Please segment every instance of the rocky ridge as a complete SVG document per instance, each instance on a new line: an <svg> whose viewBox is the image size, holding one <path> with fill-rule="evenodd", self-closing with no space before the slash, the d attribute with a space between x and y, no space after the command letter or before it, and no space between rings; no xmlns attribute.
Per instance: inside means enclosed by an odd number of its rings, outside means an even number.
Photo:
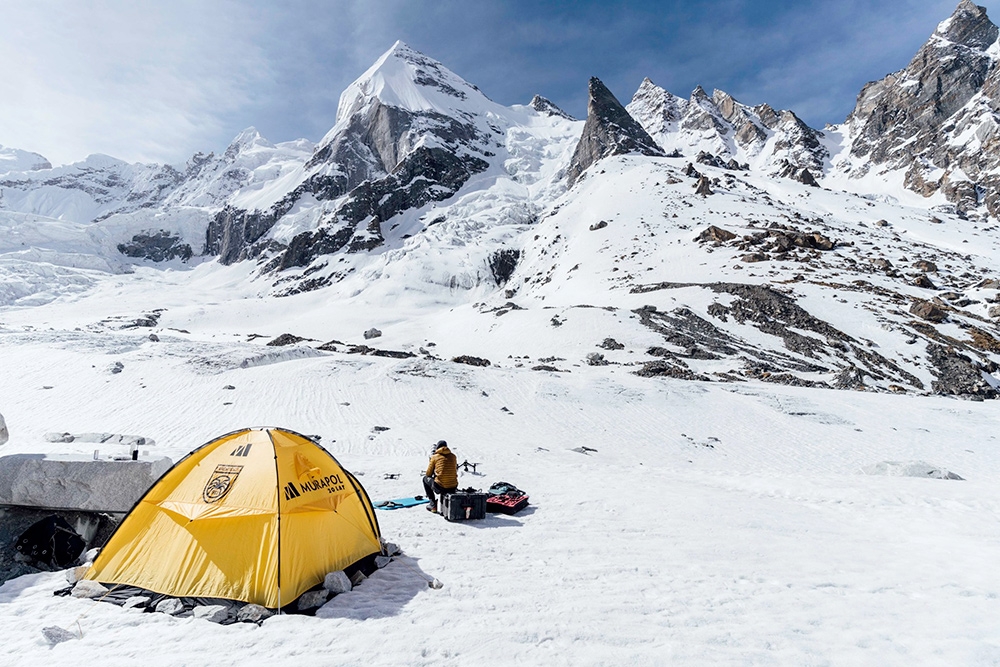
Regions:
<svg viewBox="0 0 1000 667"><path fill-rule="evenodd" d="M592 77L589 81L588 115L582 134L567 171L568 184L571 188L587 168L599 160L608 156L632 153L637 153L648 156L664 156L663 151L642 127L627 111L599 79Z"/></svg>
<svg viewBox="0 0 1000 667"><path fill-rule="evenodd" d="M854 110L844 123L850 143L849 155L838 161L837 168L853 177L862 177L871 170L904 172L904 186L928 197L940 192L963 214L972 212L981 206L993 217L1000 215L1000 47L996 42L1000 31L989 19L985 9L968 0L961 0L952 16L941 23L905 68L864 86Z"/></svg>

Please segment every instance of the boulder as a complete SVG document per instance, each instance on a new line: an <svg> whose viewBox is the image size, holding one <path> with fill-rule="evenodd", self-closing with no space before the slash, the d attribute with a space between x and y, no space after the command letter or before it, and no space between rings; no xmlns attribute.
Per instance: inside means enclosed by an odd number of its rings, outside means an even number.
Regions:
<svg viewBox="0 0 1000 667"><path fill-rule="evenodd" d="M378 569L382 569L392 562L392 558L385 556L376 556L374 561L375 565Z"/></svg>
<svg viewBox="0 0 1000 667"><path fill-rule="evenodd" d="M5 444L9 439L9 435L7 427L4 419L1 413L0 415L0 445Z"/></svg>
<svg viewBox="0 0 1000 667"><path fill-rule="evenodd" d="M237 613L237 621L242 622L251 622L258 623L272 616L274 614L265 607L257 604L250 603L242 607Z"/></svg>
<svg viewBox="0 0 1000 667"><path fill-rule="evenodd" d="M617 341L613 338L605 338L599 346L603 349L608 350L620 350L625 348L625 346Z"/></svg>
<svg viewBox="0 0 1000 667"><path fill-rule="evenodd" d="M723 243L734 239L738 236L734 233L719 227L713 225L704 230L697 238L698 241Z"/></svg>
<svg viewBox="0 0 1000 667"><path fill-rule="evenodd" d="M460 355L452 359L452 362L457 363L480 367L486 367L491 365L491 362L487 359L466 355Z"/></svg>
<svg viewBox="0 0 1000 667"><path fill-rule="evenodd" d="M363 335L366 340L381 337L383 332L376 328L372 328L366 331L365 331Z"/></svg>
<svg viewBox="0 0 1000 667"><path fill-rule="evenodd" d="M124 609L138 608L145 609L151 601L151 597L147 596L131 596L122 605Z"/></svg>
<svg viewBox="0 0 1000 667"><path fill-rule="evenodd" d="M110 461L104 460L53 458L42 455L23 454L0 457L0 505L55 508L107 512L127 513L161 475L173 465L170 459Z"/></svg>
<svg viewBox="0 0 1000 667"><path fill-rule="evenodd" d="M63 628L56 626L47 626L42 629L42 634L49 643L53 645L59 643L77 638L77 635Z"/></svg>
<svg viewBox="0 0 1000 667"><path fill-rule="evenodd" d="M353 586L350 579L343 570L328 573L325 577L323 585L325 590L333 594L338 594L352 591Z"/></svg>
<svg viewBox="0 0 1000 667"><path fill-rule="evenodd" d="M214 623L221 623L228 619L228 607L221 605L207 605L203 606L195 606L192 612L194 618L204 619Z"/></svg>
<svg viewBox="0 0 1000 667"><path fill-rule="evenodd" d="M892 263L887 259L883 258L878 258L872 262L875 269L883 271L890 271L893 267Z"/></svg>
<svg viewBox="0 0 1000 667"><path fill-rule="evenodd" d="M935 263L928 260L918 260L913 263L912 266L917 269L925 273L930 272L937 272L938 269Z"/></svg>
<svg viewBox="0 0 1000 667"><path fill-rule="evenodd" d="M937 289L936 285L924 274L920 274L913 279L911 283L913 285L925 289Z"/></svg>
<svg viewBox="0 0 1000 667"><path fill-rule="evenodd" d="M599 366L608 365L609 362L605 360L604 355L600 353L595 352L591 352L586 355L586 360L588 365L595 366Z"/></svg>
<svg viewBox="0 0 1000 667"><path fill-rule="evenodd" d="M1000 306L990 306L988 313L989 317L994 318L1000 319Z"/></svg>
<svg viewBox="0 0 1000 667"><path fill-rule="evenodd" d="M740 257L740 261L747 263L754 263L759 262L766 261L770 259L768 255L764 253L752 253L746 254Z"/></svg>
<svg viewBox="0 0 1000 667"><path fill-rule="evenodd" d="M714 195L709 179L703 175L699 179L695 187L695 194L703 196Z"/></svg>
<svg viewBox="0 0 1000 667"><path fill-rule="evenodd" d="M947 317L947 313L937 305L929 301L918 300L913 303L910 308L911 313L925 320L933 322L943 322Z"/></svg>
<svg viewBox="0 0 1000 667"><path fill-rule="evenodd" d="M155 610L157 612L164 613L170 615L178 615L184 611L184 606L180 599L174 598L166 598L157 603Z"/></svg>
<svg viewBox="0 0 1000 667"><path fill-rule="evenodd" d="M288 333L284 333L265 344L268 346L285 346L298 343L307 339Z"/></svg>
<svg viewBox="0 0 1000 667"><path fill-rule="evenodd" d="M74 586L71 592L71 596L77 598L86 598L90 599L102 597L109 592L108 588L98 582L84 579L77 582Z"/></svg>
<svg viewBox="0 0 1000 667"><path fill-rule="evenodd" d="M353 587L356 587L366 580L367 576L362 572L358 570L351 576L350 580Z"/></svg>
<svg viewBox="0 0 1000 667"><path fill-rule="evenodd" d="M308 591L300 596L297 603L297 609L300 611L305 611L321 607L329 598L330 593L324 589L316 591Z"/></svg>

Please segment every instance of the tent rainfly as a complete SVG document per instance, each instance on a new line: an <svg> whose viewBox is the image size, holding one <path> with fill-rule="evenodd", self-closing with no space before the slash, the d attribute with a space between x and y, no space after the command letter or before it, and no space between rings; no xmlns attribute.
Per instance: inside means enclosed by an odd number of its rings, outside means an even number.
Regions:
<svg viewBox="0 0 1000 667"><path fill-rule="evenodd" d="M131 510L100 553L84 578L108 584L135 586L170 596L223 598L259 604L272 609L287 605L324 580L326 573L342 569L381 550L380 532L369 497L357 479L316 442L295 432L276 428L256 428L237 431L217 438L192 452L163 475Z"/></svg>

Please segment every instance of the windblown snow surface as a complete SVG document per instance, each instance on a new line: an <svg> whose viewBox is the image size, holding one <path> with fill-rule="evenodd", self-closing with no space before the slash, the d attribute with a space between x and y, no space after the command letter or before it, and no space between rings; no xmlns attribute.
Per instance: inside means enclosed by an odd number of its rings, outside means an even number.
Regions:
<svg viewBox="0 0 1000 667"><path fill-rule="evenodd" d="M216 436L248 425L278 425L316 436L378 499L417 494L430 443L443 438L481 474L463 473L460 485L484 488L503 479L529 491L532 505L520 514L452 524L419 508L378 513L383 534L405 553L350 593L333 598L315 617L281 616L257 625L220 625L51 595L67 584L63 572L24 576L0 586L0 662L6 665L150 664L581 665L741 664L804 665L1000 664L1000 587L995 568L1000 559L1000 423L996 404L923 395L805 389L753 382L725 384L637 377L628 362L654 338L633 324L629 308L670 296L618 294L620 311L573 307L607 298L584 273L501 317L469 302L475 292L383 277L367 292L324 290L283 298L261 297L246 265L203 264L181 270L138 267L128 276L88 269L89 285L47 301L0 309L0 405L12 435L0 453L91 453L94 444L47 444L47 431L140 433L157 441L151 454L178 458ZM663 256L649 279L712 278L720 251L707 255L691 247L690 231L676 227L659 246L679 250ZM589 366L582 359L606 335L615 335L627 348L606 353L612 366ZM348 343L416 353L406 360L344 353ZM56 624L82 637L50 647L40 629ZM308 339L292 347L267 347L263 343L286 331ZM488 357L494 365L482 369L449 361L460 353ZM821 197L826 204L839 202L833 193L811 195L794 183L783 197ZM127 328L134 319L162 308L156 327ZM938 479L926 470L953 471L965 481ZM529 370L543 357L563 372ZM361 333L378 325L384 336L365 342ZM344 341L334 353L315 349L330 340ZM444 582L441 590L429 589L424 577Z"/></svg>
<svg viewBox="0 0 1000 667"><path fill-rule="evenodd" d="M957 321L996 331L987 310L998 292L979 283L1000 265L996 228L989 219L960 219L941 204L878 182L865 183L865 196L698 165L715 183L711 197L698 197L683 170L688 158L606 157L566 193L564 173L582 122L538 119L523 109L524 125L508 128L505 162L446 201L400 214L408 234L371 253L330 255L325 288L278 298L287 275L259 275L252 261L223 266L209 258L159 265L127 260L113 250L123 230L158 229L142 210L96 222L63 220L55 210L3 211L0 250L0 408L12 436L0 453L92 454L94 443L48 443L45 433L130 433L152 438L149 455L179 458L218 435L249 426L279 426L318 437L376 500L418 494L431 443L443 439L480 473L462 472L462 488L507 481L529 492L532 504L518 515L452 524L419 508L377 513L383 535L404 553L355 589L332 599L313 617L291 615L227 626L51 595L67 583L61 572L23 576L0 585L0 665L254 665L1000 665L1000 415L997 401L974 402L933 395L923 344L907 344L913 317L884 294L930 299L937 293L867 267L881 256L904 268L920 258L937 262L934 281L970 297L939 330L958 341L969 334ZM639 322L643 307L690 310L745 346L795 356L778 338L748 324L711 318L706 309L731 297L707 286L723 281L773 286L795 296L802 307L902 368L917 381L901 388L869 375L862 391L839 391L750 381L712 382L635 375L664 337ZM694 241L709 224L747 235L776 222L812 229L843 242L808 261L743 262L738 248ZM507 286L493 284L486 261L493 251L521 249L518 267ZM208 215L178 206L169 225L191 243L203 233ZM689 360L691 372L720 379L736 361L700 356ZM50 625L72 630L79 638L51 646L40 631ZM414 355L403 359L357 353L361 346ZM294 160L286 155L271 176L295 177ZM805 371L806 380L833 382L831 357L825 371ZM265 345L285 332L304 339L290 347ZM491 360L486 368L453 362L463 354ZM684 283L638 294L633 286ZM586 363L598 351L608 365ZM243 194L264 197L253 182Z"/></svg>

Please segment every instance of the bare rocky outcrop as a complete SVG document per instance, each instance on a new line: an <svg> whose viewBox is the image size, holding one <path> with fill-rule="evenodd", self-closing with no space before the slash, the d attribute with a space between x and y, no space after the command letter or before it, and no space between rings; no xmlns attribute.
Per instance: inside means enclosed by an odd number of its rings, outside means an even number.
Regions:
<svg viewBox="0 0 1000 667"><path fill-rule="evenodd" d="M568 183L571 187L585 170L597 161L608 156L635 153L650 156L664 156L663 151L637 121L633 119L621 104L599 79L592 77L589 81L588 117L580 141L577 146L567 172Z"/></svg>
<svg viewBox="0 0 1000 667"><path fill-rule="evenodd" d="M452 197L472 176L487 170L496 139L479 127L472 111L449 115L433 110L404 108L382 100L362 83L355 82L343 98L338 114L338 123L305 164L307 177L267 210L246 210L227 206L208 225L204 254L218 255L223 264L262 256L271 257L262 270L267 273L309 265L317 256L339 252L367 252L385 244L383 223L405 211ZM433 60L398 42L379 62L409 69L414 85L437 90L460 101L482 93ZM300 233L284 244L267 238L268 232L301 201L339 201L335 208L322 216L317 227Z"/></svg>
<svg viewBox="0 0 1000 667"><path fill-rule="evenodd" d="M117 247L118 251L129 257L146 259L157 262L179 259L187 262L193 255L193 251L190 245L186 243L178 236L166 230L160 230L156 232L145 232L134 235L130 242L120 243Z"/></svg>
<svg viewBox="0 0 1000 667"><path fill-rule="evenodd" d="M870 168L906 170L904 185L926 197L940 191L963 212L984 204L992 216L1000 215L1000 176L995 175L1000 159L1000 60L993 49L1000 31L989 19L985 9L968 0L961 0L950 18L942 22L906 67L864 87L858 97L855 109L846 121L851 138L851 175L863 176Z"/></svg>
<svg viewBox="0 0 1000 667"><path fill-rule="evenodd" d="M539 112L549 116L555 116L570 120L577 120L564 111L548 99L539 95L535 95L532 99L529 104L532 108Z"/></svg>
<svg viewBox="0 0 1000 667"><path fill-rule="evenodd" d="M811 175L822 174L829 153L820 141L824 134L808 126L791 111L777 111L766 104L751 106L743 104L724 91L714 90L711 96L699 85L686 100L670 93L647 79L643 81L626 110L642 125L664 150L682 152L694 145L700 148L698 162L726 169L746 169L751 161L756 168L772 173L779 171L786 165L791 165L796 171L807 170Z"/></svg>

